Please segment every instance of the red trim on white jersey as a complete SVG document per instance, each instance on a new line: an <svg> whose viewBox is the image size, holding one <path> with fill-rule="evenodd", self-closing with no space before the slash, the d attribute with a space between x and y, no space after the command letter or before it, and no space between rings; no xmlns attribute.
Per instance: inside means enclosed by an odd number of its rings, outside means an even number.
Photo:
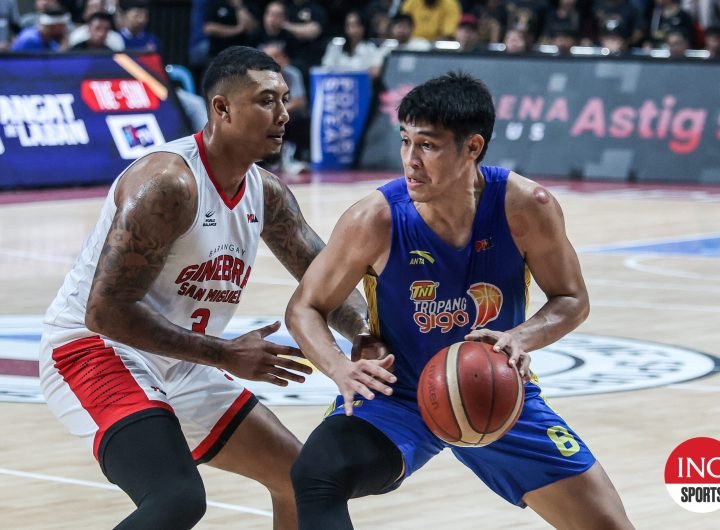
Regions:
<svg viewBox="0 0 720 530"><path fill-rule="evenodd" d="M209 434L192 452L193 460L197 462L202 459L211 448L215 445L222 434L231 422L254 395L248 390L244 389L240 395L213 427Z"/></svg>
<svg viewBox="0 0 720 530"><path fill-rule="evenodd" d="M208 160L203 139L203 132L199 131L194 136L197 143L201 160L210 179L210 180L221 198L227 207L231 210L238 204L244 195L246 186L247 178L244 177L239 190L234 197L230 199L215 178Z"/></svg>
<svg viewBox="0 0 720 530"><path fill-rule="evenodd" d="M92 336L73 341L53 350L52 357L55 367L66 382L81 404L98 426L93 445L93 453L97 459L100 442L106 431L115 423L132 414L146 409L161 408L173 412L172 407L163 401L149 399L144 389L140 387L130 372L112 347L107 347L100 336Z"/></svg>

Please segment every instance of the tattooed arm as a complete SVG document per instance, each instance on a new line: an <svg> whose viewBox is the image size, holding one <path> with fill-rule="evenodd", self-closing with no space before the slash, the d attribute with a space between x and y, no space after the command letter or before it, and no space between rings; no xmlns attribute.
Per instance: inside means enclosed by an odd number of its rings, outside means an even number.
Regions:
<svg viewBox="0 0 720 530"><path fill-rule="evenodd" d="M307 372L307 367L276 355L296 355L298 350L265 342L264 337L277 329L278 325L272 325L231 340L226 340L194 332L175 325L142 300L164 266L173 242L191 227L197 208L197 189L193 175L180 156L168 153L155 153L137 162L124 174L115 191L116 212L99 258L88 301L85 321L87 328L111 339L142 350L178 359L216 366L243 378L261 380L284 386L288 379L302 382L303 378L283 368Z"/></svg>
<svg viewBox="0 0 720 530"><path fill-rule="evenodd" d="M299 281L313 260L325 246L320 238L306 222L292 193L276 176L264 170L260 170L263 176L265 207L265 221L262 236L269 248L290 273ZM328 315L328 324L351 341L359 334L367 334L369 330L367 322L367 305L362 296L356 288L345 302Z"/></svg>

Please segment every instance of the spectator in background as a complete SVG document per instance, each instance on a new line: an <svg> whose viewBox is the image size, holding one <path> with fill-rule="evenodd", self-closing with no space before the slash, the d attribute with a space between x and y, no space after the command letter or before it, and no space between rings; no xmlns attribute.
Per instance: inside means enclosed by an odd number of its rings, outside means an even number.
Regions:
<svg viewBox="0 0 720 530"><path fill-rule="evenodd" d="M79 51L102 51L109 52L113 51L106 45L106 40L109 33L112 29L113 21L113 16L106 12L96 12L91 15L87 22L89 33L89 38L72 46L70 50Z"/></svg>
<svg viewBox="0 0 720 530"><path fill-rule="evenodd" d="M711 26L705 29L705 48L709 53L708 59L713 60L720 60L720 26Z"/></svg>
<svg viewBox="0 0 720 530"><path fill-rule="evenodd" d="M505 53L514 54L526 53L530 50L530 46L526 32L519 29L508 29L505 35L504 41L505 49Z"/></svg>
<svg viewBox="0 0 720 530"><path fill-rule="evenodd" d="M204 30L205 20L208 4L208 0L192 0L190 19L190 41L188 44L188 61L193 73L194 77L199 78L204 67L208 60L209 54L209 40Z"/></svg>
<svg viewBox="0 0 720 530"><path fill-rule="evenodd" d="M682 0L681 6L683 10L690 14L693 20L702 28L706 28L720 24L720 0Z"/></svg>
<svg viewBox="0 0 720 530"><path fill-rule="evenodd" d="M507 29L519 29L525 32L530 43L536 42L541 33L545 17L548 7L546 0L511 0L506 3L507 15Z"/></svg>
<svg viewBox="0 0 720 530"><path fill-rule="evenodd" d="M289 99L285 106L290 118L285 125L285 132L281 154L281 168L285 173L296 174L306 167L306 163L309 159L310 139L309 133L310 127L308 104L303 76L300 70L291 64L289 57L280 43L269 43L261 46L262 50L280 65L282 75L288 87L289 93Z"/></svg>
<svg viewBox="0 0 720 530"><path fill-rule="evenodd" d="M35 0L34 4L35 10L21 16L20 21L21 30L23 29L37 25L39 16L43 13L49 10L54 10L63 9L57 0Z"/></svg>
<svg viewBox="0 0 720 530"><path fill-rule="evenodd" d="M599 38L599 45L608 50L610 56L618 56L625 55L629 50L629 43L626 35L626 31L623 31L622 26L611 30L607 29L602 31Z"/></svg>
<svg viewBox="0 0 720 530"><path fill-rule="evenodd" d="M577 41L577 34L569 29L561 28L555 31L551 38L551 44L555 45L557 49L557 55L564 56L570 55L572 47L576 45Z"/></svg>
<svg viewBox="0 0 720 530"><path fill-rule="evenodd" d="M365 39L366 27L359 11L351 11L346 15L345 24L344 38L335 38L328 44L322 60L322 66L333 69L368 70L373 78L378 77L383 56L374 43Z"/></svg>
<svg viewBox="0 0 720 530"><path fill-rule="evenodd" d="M458 0L406 0L401 7L401 12L412 16L415 28L413 35L433 42L437 40L453 40L462 12Z"/></svg>
<svg viewBox="0 0 720 530"><path fill-rule="evenodd" d="M69 46L72 47L90 38L89 28L87 22L94 13L101 12L111 12L108 8L108 2L105 0L87 0L83 12L83 18L84 24L74 29L69 36ZM117 31L111 30L108 34L105 43L112 51L121 51L125 49L125 43L123 38Z"/></svg>
<svg viewBox="0 0 720 530"><path fill-rule="evenodd" d="M690 47L688 39L682 31L676 31L674 30L667 33L665 46L669 51L669 57L673 59L683 59L686 57L686 53Z"/></svg>
<svg viewBox="0 0 720 530"><path fill-rule="evenodd" d="M263 22L258 37L258 46L270 43L281 43L283 48L290 58L294 61L299 48L299 42L292 32L286 30L287 20L287 11L284 3L276 0L267 4L262 18Z"/></svg>
<svg viewBox="0 0 720 530"><path fill-rule="evenodd" d="M621 32L624 39L628 40L630 45L635 46L641 46L647 30L647 25L636 9L626 0L595 0L592 7L591 17L592 19L592 32L593 40L597 40L601 34L608 32Z"/></svg>
<svg viewBox="0 0 720 530"><path fill-rule="evenodd" d="M465 14L461 16L455 34L455 39L460 45L457 51L464 52L475 52L483 49L484 47L480 44L478 28L478 18L473 14Z"/></svg>
<svg viewBox="0 0 720 530"><path fill-rule="evenodd" d="M665 45L667 36L670 32L675 31L681 32L689 43L693 44L694 26L691 16L686 12L681 9L679 0L655 0L655 8L653 11L650 24L649 37L647 45L654 48L659 48Z"/></svg>
<svg viewBox="0 0 720 530"><path fill-rule="evenodd" d="M148 51L160 51L161 47L159 39L153 34L146 31L147 26L149 22L149 5L148 0L123 0L120 5L122 13L123 26L120 32L125 44L125 48L129 50Z"/></svg>
<svg viewBox="0 0 720 530"><path fill-rule="evenodd" d="M392 48L389 48L384 45L383 50L384 54L391 49L414 51L426 51L432 48L431 44L428 40L418 37L413 37L414 27L413 19L410 15L398 13L391 19L389 33L389 38L394 39L398 44Z"/></svg>
<svg viewBox="0 0 720 530"><path fill-rule="evenodd" d="M476 2L476 4L470 11L478 17L478 29L480 42L500 43L507 24L507 9L504 0L488 0L483 2Z"/></svg>
<svg viewBox="0 0 720 530"><path fill-rule="evenodd" d="M12 42L12 35L20 33L20 18L17 0L0 0L0 52L6 51L10 49Z"/></svg>
<svg viewBox="0 0 720 530"><path fill-rule="evenodd" d="M582 33L583 28L581 16L576 5L576 0L559 0L557 8L549 11L545 18L542 34L541 41L546 43L552 41L552 36L560 32L569 32L579 37Z"/></svg>
<svg viewBox="0 0 720 530"><path fill-rule="evenodd" d="M327 41L323 36L323 29L328 23L326 11L316 0L286 0L286 20L283 28L292 34L298 43L297 47L290 55L293 59L293 64L306 73L309 72L310 67L319 64L325 50Z"/></svg>
<svg viewBox="0 0 720 530"><path fill-rule="evenodd" d="M61 52L67 50L68 46L68 24L70 20L69 14L65 10L58 9L56 10L50 10L40 15L38 19L38 23L35 27L27 28L20 33L12 45L11 50L17 52Z"/></svg>
<svg viewBox="0 0 720 530"><path fill-rule="evenodd" d="M257 24L255 16L243 0L210 0L207 8L203 30L208 39L208 55L211 60L225 49L234 45L255 46L257 42L256 28Z"/></svg>
<svg viewBox="0 0 720 530"><path fill-rule="evenodd" d="M391 38L391 28L392 22L397 13L402 2L399 0L371 0L363 12L364 19L368 21L369 27L369 37L373 38L386 39Z"/></svg>

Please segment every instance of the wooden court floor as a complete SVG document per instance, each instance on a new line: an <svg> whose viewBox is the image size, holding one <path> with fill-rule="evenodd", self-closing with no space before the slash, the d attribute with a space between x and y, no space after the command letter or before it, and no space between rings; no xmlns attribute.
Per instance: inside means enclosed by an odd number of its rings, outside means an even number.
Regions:
<svg viewBox="0 0 720 530"><path fill-rule="evenodd" d="M720 256L712 245L720 236L720 190L676 190L648 187L632 188L610 185L578 191L565 184L549 185L564 208L569 236L579 252L591 296L592 314L578 331L597 337L618 337L677 346L720 356ZM552 398L550 403L580 434L596 454L615 483L637 529L720 529L720 512L696 515L676 505L667 493L663 478L664 467L671 450L684 440L698 436L720 437L720 377L715 373L699 379L658 386L652 382L656 372L668 367L638 362L637 372L649 382L647 389ZM131 510L131 502L120 492L109 487L87 449L67 433L43 404L0 402L0 529L109 529ZM0 204L0 316L41 315L54 295L99 210L100 198ZM490 492L446 451L390 494L350 502L357 529L523 529L548 528L533 512L512 507ZM248 480L202 466L210 505L198 528L271 529L269 497L262 488ZM292 186L309 221L325 239L341 212L377 185L377 181L337 184L315 182ZM293 289L289 276L265 249L253 270L262 271L252 278L237 311L240 316L280 316ZM303 441L321 418L325 405L271 407L284 423ZM631 242L660 243L671 240L685 241L677 253L639 247L599 253L608 246ZM534 287L532 308L537 308L542 300ZM533 356L540 363L542 351Z"/></svg>

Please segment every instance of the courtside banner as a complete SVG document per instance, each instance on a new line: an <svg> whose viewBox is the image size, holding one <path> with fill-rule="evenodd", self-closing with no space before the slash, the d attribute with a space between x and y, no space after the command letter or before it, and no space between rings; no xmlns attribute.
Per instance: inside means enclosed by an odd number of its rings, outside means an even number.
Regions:
<svg viewBox="0 0 720 530"><path fill-rule="evenodd" d="M711 62L627 59L588 57L561 58L532 56L478 55L443 52L423 53L393 52L386 61L376 105L365 135L360 160L361 167L368 169L401 169L399 152L400 141L396 110L403 96L416 85L450 70L464 70L482 79L493 93L497 113L494 136L484 163L509 167L530 177L538 176L650 181L720 182L720 64Z"/></svg>
<svg viewBox="0 0 720 530"><path fill-rule="evenodd" d="M160 56L156 54L129 55L121 54L69 55L0 55L0 189L26 187L109 183L133 160L157 145L188 134L190 130L167 81Z"/></svg>

